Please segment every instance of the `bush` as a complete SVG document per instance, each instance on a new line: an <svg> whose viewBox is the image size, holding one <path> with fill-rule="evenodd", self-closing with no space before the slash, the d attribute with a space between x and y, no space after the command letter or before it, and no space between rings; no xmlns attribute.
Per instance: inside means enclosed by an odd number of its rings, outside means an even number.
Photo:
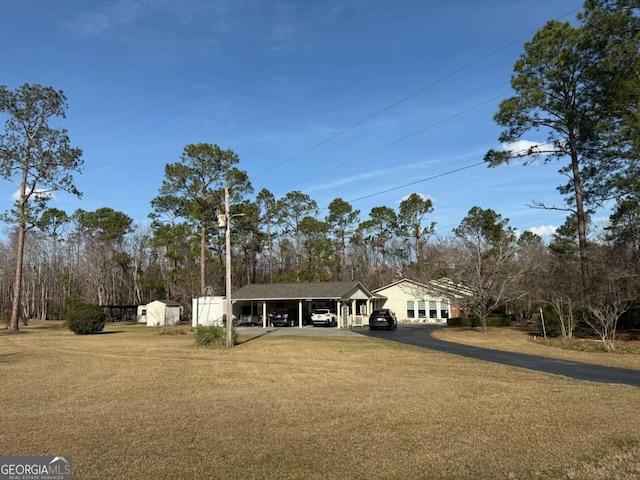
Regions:
<svg viewBox="0 0 640 480"><path fill-rule="evenodd" d="M462 317L460 318L451 318L447 319L447 326L458 327L475 328L480 327L480 320L476 317ZM513 318L509 315L489 315L487 318L487 327L493 327L510 326Z"/></svg>
<svg viewBox="0 0 640 480"><path fill-rule="evenodd" d="M561 336L561 324L557 313L553 307L547 304L543 309L542 316L538 318L537 325L538 333L542 336L545 331L547 336L552 338ZM542 319L544 319L544 330L542 327Z"/></svg>
<svg viewBox="0 0 640 480"><path fill-rule="evenodd" d="M187 332L184 328L180 327L171 327L165 328L163 327L160 332L161 335L185 335L188 333Z"/></svg>
<svg viewBox="0 0 640 480"><path fill-rule="evenodd" d="M459 327L474 328L479 326L479 320L474 317L458 317L454 318L447 318L447 326L454 327Z"/></svg>
<svg viewBox="0 0 640 480"><path fill-rule="evenodd" d="M195 337L195 344L197 347L218 346L226 346L226 327L216 326L200 326L196 328ZM237 333L234 327L232 330L232 341L234 345L237 343Z"/></svg>
<svg viewBox="0 0 640 480"><path fill-rule="evenodd" d="M542 319L538 317L537 325L538 331L541 337L546 330L547 337L560 337L562 334L561 323L556 311L549 304L543 308L543 311L545 329L542 328ZM593 330L584 320L586 316L590 315L589 312L582 307L578 306L574 306L573 313L575 325L571 336L579 338L592 336Z"/></svg>
<svg viewBox="0 0 640 480"><path fill-rule="evenodd" d="M640 329L640 306L636 305L620 316L618 324L618 329L622 331L627 330L631 330Z"/></svg>
<svg viewBox="0 0 640 480"><path fill-rule="evenodd" d="M101 332L104 328L106 320L106 315L100 306L93 304L75 303L67 310L67 322L70 330L77 334L95 334Z"/></svg>
<svg viewBox="0 0 640 480"><path fill-rule="evenodd" d="M491 315L487 317L487 326L498 327L507 326L511 326L512 322L514 319L512 315L503 314L505 315Z"/></svg>

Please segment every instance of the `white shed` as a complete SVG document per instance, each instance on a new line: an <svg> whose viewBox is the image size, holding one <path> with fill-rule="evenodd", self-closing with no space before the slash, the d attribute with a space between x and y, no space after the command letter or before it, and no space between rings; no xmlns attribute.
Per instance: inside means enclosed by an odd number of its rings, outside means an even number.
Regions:
<svg viewBox="0 0 640 480"><path fill-rule="evenodd" d="M183 308L179 303L167 300L156 300L139 309L138 323L142 323L142 317L146 318L146 326L171 326L179 324Z"/></svg>
<svg viewBox="0 0 640 480"><path fill-rule="evenodd" d="M138 323L142 324L146 324L147 322L146 305L139 305L137 308L137 314L136 318Z"/></svg>
<svg viewBox="0 0 640 480"><path fill-rule="evenodd" d="M213 325L222 326L225 306L224 303L225 297L219 296L205 296L192 299L192 326L196 327L200 325L207 326Z"/></svg>

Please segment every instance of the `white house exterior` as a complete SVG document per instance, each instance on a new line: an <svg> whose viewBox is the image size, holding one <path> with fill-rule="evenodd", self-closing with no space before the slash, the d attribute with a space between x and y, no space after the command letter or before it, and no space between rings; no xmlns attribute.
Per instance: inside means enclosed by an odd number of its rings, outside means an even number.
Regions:
<svg viewBox="0 0 640 480"><path fill-rule="evenodd" d="M378 308L388 308L394 311L399 322L429 323L439 323L446 322L447 318L459 317L460 307L460 301L467 292L466 288L456 284L447 278L424 283L408 279L402 279L372 292L383 299L377 303Z"/></svg>
<svg viewBox="0 0 640 480"><path fill-rule="evenodd" d="M138 323L146 323L147 326L171 326L179 324L183 308L179 303L173 301L161 300L156 300L144 306L140 306L138 309Z"/></svg>
<svg viewBox="0 0 640 480"><path fill-rule="evenodd" d="M219 326L224 326L223 318L225 311L225 297L219 296L205 296L192 299L192 327L203 326L210 326L214 325Z"/></svg>

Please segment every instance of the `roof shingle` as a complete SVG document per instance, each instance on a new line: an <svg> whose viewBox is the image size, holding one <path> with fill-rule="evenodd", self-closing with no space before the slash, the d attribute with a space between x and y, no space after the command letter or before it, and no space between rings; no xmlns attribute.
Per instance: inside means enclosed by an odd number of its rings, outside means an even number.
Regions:
<svg viewBox="0 0 640 480"><path fill-rule="evenodd" d="M360 282L354 281L349 282L312 282L290 283L252 284L247 285L241 288L232 294L232 300L276 300L323 299L338 299L347 298L354 290L359 289L371 297L372 295Z"/></svg>

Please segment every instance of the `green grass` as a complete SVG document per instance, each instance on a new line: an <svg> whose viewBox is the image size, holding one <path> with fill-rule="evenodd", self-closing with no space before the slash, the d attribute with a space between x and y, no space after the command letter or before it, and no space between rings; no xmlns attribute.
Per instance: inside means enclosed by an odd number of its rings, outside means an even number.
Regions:
<svg viewBox="0 0 640 480"><path fill-rule="evenodd" d="M501 479L631 479L640 476L640 435L636 420L640 389L583 382L468 359L364 337L263 336L251 339L239 337L240 345L233 348L195 348L193 335L158 335L156 329L143 326L110 324L100 335L77 336L67 330L33 322L19 334L0 335L0 376L3 406L0 451L4 455L72 455L76 479L162 478L167 479Z"/></svg>

